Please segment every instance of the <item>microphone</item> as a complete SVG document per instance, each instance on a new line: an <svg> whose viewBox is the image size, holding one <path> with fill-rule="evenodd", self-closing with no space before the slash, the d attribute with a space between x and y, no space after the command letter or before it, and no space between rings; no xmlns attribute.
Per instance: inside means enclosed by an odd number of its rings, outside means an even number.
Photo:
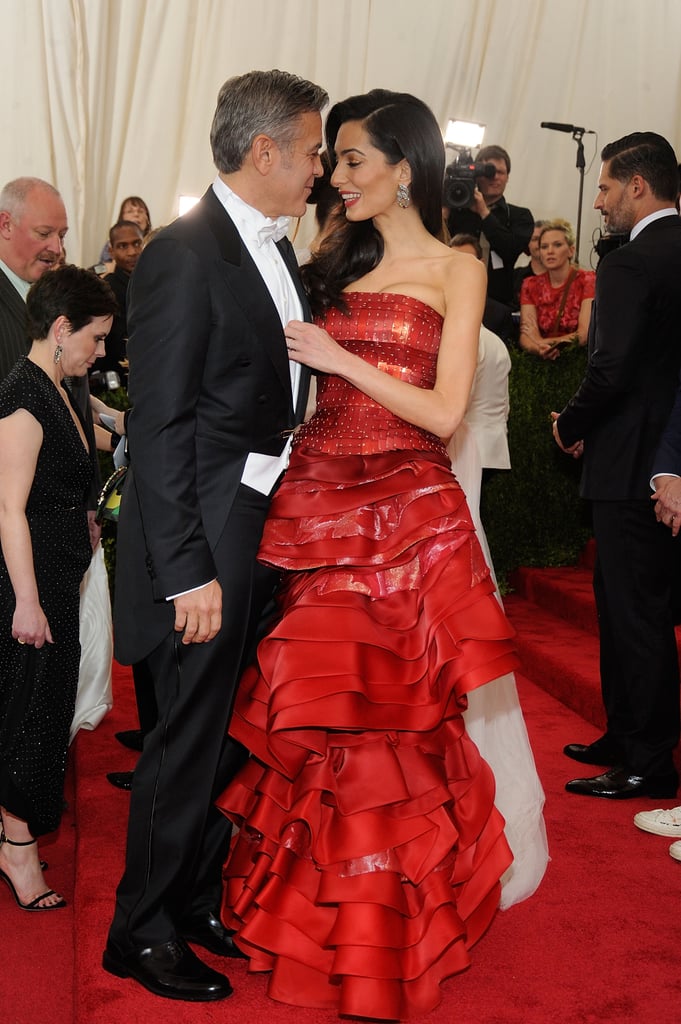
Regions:
<svg viewBox="0 0 681 1024"><path fill-rule="evenodd" d="M541 122L540 127L563 132L571 133L594 134L592 130L587 130L581 127L565 123L547 122Z"/></svg>

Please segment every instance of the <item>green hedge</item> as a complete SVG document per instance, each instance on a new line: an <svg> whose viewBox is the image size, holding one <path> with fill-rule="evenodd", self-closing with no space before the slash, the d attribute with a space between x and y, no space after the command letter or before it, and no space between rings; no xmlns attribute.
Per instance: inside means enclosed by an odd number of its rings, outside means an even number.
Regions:
<svg viewBox="0 0 681 1024"><path fill-rule="evenodd" d="M509 379L510 412L508 426L512 470L496 472L482 487L481 514L496 571L502 585L506 583L509 573L521 565L550 566L573 564L591 534L587 506L578 496L581 461L570 458L559 450L552 437L550 411L561 411L582 380L587 360L585 347L566 351L555 361L545 361L521 350L511 350L512 367Z"/></svg>

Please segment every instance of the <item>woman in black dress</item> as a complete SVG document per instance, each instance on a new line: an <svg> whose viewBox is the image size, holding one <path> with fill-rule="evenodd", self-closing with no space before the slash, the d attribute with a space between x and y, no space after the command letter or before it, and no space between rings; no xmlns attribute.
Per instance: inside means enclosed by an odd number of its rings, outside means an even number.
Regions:
<svg viewBox="0 0 681 1024"><path fill-rule="evenodd" d="M63 805L63 785L70 724L74 709L79 667L79 586L92 557L84 499L93 472L93 453L89 450L77 407L72 401L64 378L83 376L102 352L117 304L109 287L93 274L70 265L44 274L32 287L27 298L29 336L35 339L27 356L21 358L0 386L0 810L0 873L21 909L36 911L64 907L65 901L44 883L36 837L58 828Z"/></svg>

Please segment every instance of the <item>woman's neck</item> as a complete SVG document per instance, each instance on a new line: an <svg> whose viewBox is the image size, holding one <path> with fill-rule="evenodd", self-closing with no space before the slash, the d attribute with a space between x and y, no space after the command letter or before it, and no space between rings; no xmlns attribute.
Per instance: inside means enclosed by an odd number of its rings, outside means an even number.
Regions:
<svg viewBox="0 0 681 1024"><path fill-rule="evenodd" d="M551 285L555 287L565 283L572 269L572 265L568 262L562 267L555 270L549 270L548 274Z"/></svg>
<svg viewBox="0 0 681 1024"><path fill-rule="evenodd" d="M28 354L28 359L44 371L58 388L62 387L63 376L64 376L58 363L55 363L53 353L51 348L46 341L34 341Z"/></svg>

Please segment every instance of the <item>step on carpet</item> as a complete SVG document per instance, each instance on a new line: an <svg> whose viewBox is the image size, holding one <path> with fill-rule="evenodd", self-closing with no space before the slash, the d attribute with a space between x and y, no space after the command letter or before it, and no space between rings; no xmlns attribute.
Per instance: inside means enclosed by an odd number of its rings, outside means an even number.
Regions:
<svg viewBox="0 0 681 1024"><path fill-rule="evenodd" d="M588 545L578 566L557 568L519 568L511 577L513 592L504 598L506 611L517 632L517 644L524 674L571 709L601 730L605 729L605 718L600 685L598 623L592 585L594 547ZM676 628L677 645L681 657L681 627Z"/></svg>

